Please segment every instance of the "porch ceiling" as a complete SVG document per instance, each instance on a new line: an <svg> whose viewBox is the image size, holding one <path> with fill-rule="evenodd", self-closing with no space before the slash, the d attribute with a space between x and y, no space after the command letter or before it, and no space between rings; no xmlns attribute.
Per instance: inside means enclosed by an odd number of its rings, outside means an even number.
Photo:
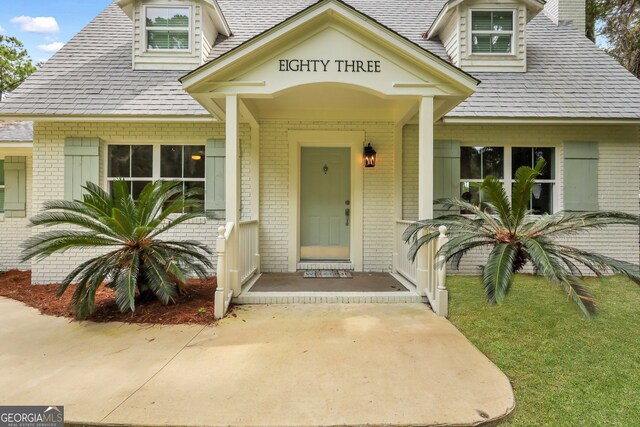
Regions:
<svg viewBox="0 0 640 427"><path fill-rule="evenodd" d="M269 99L261 98L247 99L243 100L256 119L325 120L378 121L388 121L397 122L407 115L408 111L416 108L417 102L416 97L399 97L387 98L357 88L344 85L327 83L307 85L287 90Z"/></svg>

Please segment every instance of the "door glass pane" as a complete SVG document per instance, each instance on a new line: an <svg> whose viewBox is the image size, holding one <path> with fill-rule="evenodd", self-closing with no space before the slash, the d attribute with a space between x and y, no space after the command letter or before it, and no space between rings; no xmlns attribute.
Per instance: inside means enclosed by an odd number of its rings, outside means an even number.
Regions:
<svg viewBox="0 0 640 427"><path fill-rule="evenodd" d="M461 179L482 179L481 168L481 153L482 147L461 147Z"/></svg>
<svg viewBox="0 0 640 427"><path fill-rule="evenodd" d="M492 26L491 30L498 31L513 31L513 13L510 11L501 11L497 12L492 12Z"/></svg>
<svg viewBox="0 0 640 427"><path fill-rule="evenodd" d="M184 146L184 178L205 178L205 146Z"/></svg>
<svg viewBox="0 0 640 427"><path fill-rule="evenodd" d="M142 177L151 178L153 175L152 168L153 170L153 147L149 145L135 145L131 147L132 156L131 175L133 177Z"/></svg>
<svg viewBox="0 0 640 427"><path fill-rule="evenodd" d="M108 177L130 177L130 157L131 147L128 145L110 145L108 148Z"/></svg>
<svg viewBox="0 0 640 427"><path fill-rule="evenodd" d="M487 31L492 30L491 23L491 16L492 12L488 11L472 11L472 30L478 30Z"/></svg>
<svg viewBox="0 0 640 427"><path fill-rule="evenodd" d="M183 162L182 157L182 146L167 146L161 146L161 156L160 160L161 164L160 176L163 178L182 178L182 166Z"/></svg>
<svg viewBox="0 0 640 427"><path fill-rule="evenodd" d="M490 175L500 179L504 177L504 147L485 147L482 152L483 174L482 179Z"/></svg>

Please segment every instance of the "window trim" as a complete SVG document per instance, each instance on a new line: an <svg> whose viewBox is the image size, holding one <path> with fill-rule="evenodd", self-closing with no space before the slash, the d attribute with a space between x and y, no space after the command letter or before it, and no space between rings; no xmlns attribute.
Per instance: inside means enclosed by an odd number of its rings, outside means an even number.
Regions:
<svg viewBox="0 0 640 427"><path fill-rule="evenodd" d="M143 47L142 51L146 54L161 55L165 53L170 53L193 54L194 48L194 40L195 34L193 10L192 5L179 5L164 3L151 3L142 6L141 19L140 17L142 32L141 39L143 43ZM188 27L161 27L165 30L183 30L186 28L189 34L189 47L186 49L150 49L148 46L148 28L160 28L158 27L147 27L146 20L148 8L184 8L188 9L189 23Z"/></svg>
<svg viewBox="0 0 640 427"><path fill-rule="evenodd" d="M518 9L514 8L473 7L468 9L468 37L467 35L468 50L467 55L471 57L477 56L482 57L486 57L507 56L511 57L516 56L516 37L518 21ZM508 31L482 30L473 31L473 12L511 12L512 16L512 30ZM499 33L506 35L511 35L511 51L507 53L505 52L473 52L473 37L474 33L487 35Z"/></svg>
<svg viewBox="0 0 640 427"><path fill-rule="evenodd" d="M550 214L556 213L561 210L560 199L560 189L562 185L560 171L561 156L560 146L552 143L520 142L508 144L502 143L492 143L488 141L483 145L479 145L478 142L460 143L460 147L503 147L504 151L504 174L502 179L499 179L506 191L509 202L511 202L512 195L510 189L506 187L506 183L512 184L514 179L512 171L512 149L519 147L534 147L553 148L555 157L554 175L556 179L537 179L536 182L553 184L554 189L551 201L552 205L552 210ZM482 179L464 179L460 177L460 185L464 182L482 182Z"/></svg>

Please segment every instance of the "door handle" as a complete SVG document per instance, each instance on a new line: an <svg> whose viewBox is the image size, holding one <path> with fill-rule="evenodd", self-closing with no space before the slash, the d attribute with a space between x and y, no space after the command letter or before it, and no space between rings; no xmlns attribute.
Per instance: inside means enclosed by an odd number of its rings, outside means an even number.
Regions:
<svg viewBox="0 0 640 427"><path fill-rule="evenodd" d="M348 208L345 209L346 222L346 226L349 226L350 213L350 209Z"/></svg>

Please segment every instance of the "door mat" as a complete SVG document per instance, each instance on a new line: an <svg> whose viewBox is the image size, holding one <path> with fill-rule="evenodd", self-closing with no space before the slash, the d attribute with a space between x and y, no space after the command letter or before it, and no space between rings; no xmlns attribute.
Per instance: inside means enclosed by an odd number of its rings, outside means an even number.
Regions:
<svg viewBox="0 0 640 427"><path fill-rule="evenodd" d="M306 278L352 278L352 274L348 271L344 270L306 270L303 277Z"/></svg>

